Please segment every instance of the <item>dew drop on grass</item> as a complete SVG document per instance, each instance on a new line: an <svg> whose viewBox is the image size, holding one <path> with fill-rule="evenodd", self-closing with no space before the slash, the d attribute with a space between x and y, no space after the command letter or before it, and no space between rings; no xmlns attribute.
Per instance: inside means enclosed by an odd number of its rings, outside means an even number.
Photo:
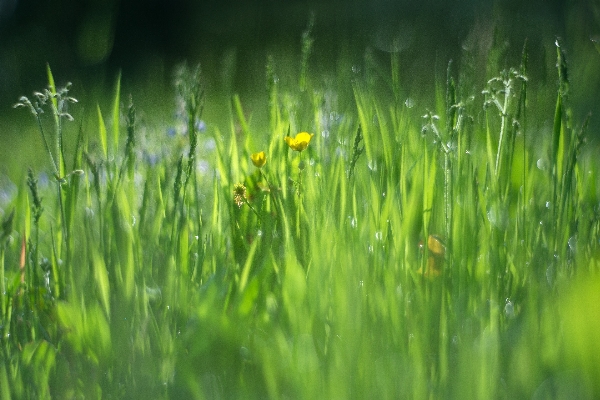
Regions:
<svg viewBox="0 0 600 400"><path fill-rule="evenodd" d="M349 222L350 220L350 225L352 228L356 228L357 226L357 222L356 218L352 216L348 216Z"/></svg>
<svg viewBox="0 0 600 400"><path fill-rule="evenodd" d="M487 213L488 220L492 226L498 227L500 228L505 226L506 220L506 210L502 209L497 206L491 206Z"/></svg>
<svg viewBox="0 0 600 400"><path fill-rule="evenodd" d="M577 236L575 235L571 237L570 237L568 241L568 245L571 251L574 252L576 251L577 245Z"/></svg>
<svg viewBox="0 0 600 400"><path fill-rule="evenodd" d="M373 245L369 244L368 247L368 249L369 253L373 253Z"/></svg>
<svg viewBox="0 0 600 400"><path fill-rule="evenodd" d="M414 100L412 98L408 97L405 101L404 103L407 108L413 108L415 104Z"/></svg>
<svg viewBox="0 0 600 400"><path fill-rule="evenodd" d="M85 210L85 214L87 218L93 219L94 215L95 214L93 209L89 207L86 207Z"/></svg>
<svg viewBox="0 0 600 400"><path fill-rule="evenodd" d="M536 164L539 170L545 171L547 167L546 162L544 159L540 158L541 159L538 159Z"/></svg>
<svg viewBox="0 0 600 400"><path fill-rule="evenodd" d="M329 130L324 130L321 132L321 136L326 139L327 138L331 135L330 134Z"/></svg>
<svg viewBox="0 0 600 400"><path fill-rule="evenodd" d="M506 317L510 318L514 317L514 306L512 302L507 297L505 305L504 310Z"/></svg>
<svg viewBox="0 0 600 400"><path fill-rule="evenodd" d="M545 203L545 207L548 209L550 208L551 204L551 202L550 201L546 201Z"/></svg>
<svg viewBox="0 0 600 400"><path fill-rule="evenodd" d="M257 236L260 237L262 237L263 233L262 230L259 229L257 232Z"/></svg>
<svg viewBox="0 0 600 400"><path fill-rule="evenodd" d="M376 240L381 241L383 237L383 235L381 231L377 231L375 234L375 236Z"/></svg>
<svg viewBox="0 0 600 400"><path fill-rule="evenodd" d="M250 358L250 351L247 347L243 346L240 349L240 353L241 357L245 360L249 360Z"/></svg>
<svg viewBox="0 0 600 400"><path fill-rule="evenodd" d="M370 160L368 163L368 168L372 171L374 172L377 171L377 162L374 160Z"/></svg>

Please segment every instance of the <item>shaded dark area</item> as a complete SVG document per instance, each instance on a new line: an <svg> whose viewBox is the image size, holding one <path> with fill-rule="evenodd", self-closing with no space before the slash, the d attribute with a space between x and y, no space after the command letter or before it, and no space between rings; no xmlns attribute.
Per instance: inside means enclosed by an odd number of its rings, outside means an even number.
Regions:
<svg viewBox="0 0 600 400"><path fill-rule="evenodd" d="M222 55L231 49L236 51L237 84L245 85L243 71L264 65L265 55L276 50L299 54L301 33L306 28L310 15L314 15L315 56L323 69L332 68L341 51L360 60L367 46L381 52L402 51L408 60L415 60L413 67L417 73L427 74L430 80L435 62L443 66L451 58L456 58L464 46L478 46L484 53L496 30L500 30L508 40L509 52L516 62L525 38L529 39L532 63L546 63L548 56L545 50L555 36L565 37L568 49L584 39L593 51L589 36L600 33L600 7L591 0L539 0L527 2L508 0L492 2L486 0L452 1L428 0L419 2L384 0L278 1L274 0L248 1L135 0L81 1L0 0L0 91L3 95L0 101L0 115L20 95L45 85L43 69L48 62L58 76L109 85L117 70L123 69L125 78L135 76L158 62L167 77L171 73L173 65L184 60L203 63L208 74L220 72ZM598 90L597 78L591 85Z"/></svg>

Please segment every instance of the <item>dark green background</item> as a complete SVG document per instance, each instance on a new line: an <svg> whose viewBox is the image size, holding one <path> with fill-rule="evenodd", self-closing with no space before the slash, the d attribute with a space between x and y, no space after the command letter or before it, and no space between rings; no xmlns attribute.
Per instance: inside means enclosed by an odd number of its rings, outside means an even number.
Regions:
<svg viewBox="0 0 600 400"><path fill-rule="evenodd" d="M122 71L124 96L132 92L140 108L154 114L159 105L168 113L173 106L172 85L174 66L186 60L191 64L202 62L208 94L238 92L243 100L265 89L265 64L268 53L278 55L278 61L296 67L301 49L301 34L314 14L314 48L309 69L318 75L339 77L340 59L360 66L364 62L365 48L389 67L389 51L401 51L401 82L411 95L419 91L432 97L436 76L442 76L450 58L460 67L465 47L475 56L473 66L479 73L474 95L481 91L491 72L486 71L491 47L507 47L499 62L499 69L518 66L524 41L528 39L531 83L556 88L554 40L560 36L566 50L572 84L571 100L577 120L592 111L592 136L599 127L600 55L589 38L600 37L600 2L596 0L545 0L395 1L377 0L287 1L265 0L258 1L124 0L93 1L67 0L0 0L0 173L13 169L19 159L33 158L21 149L10 152L5 147L26 135L34 145L34 128L24 133L23 123L33 123L25 111L11 109L20 96L46 87L45 65L51 65L58 85L73 81L73 94L92 111L96 102L109 101L118 71ZM227 78L222 72L228 67Z"/></svg>

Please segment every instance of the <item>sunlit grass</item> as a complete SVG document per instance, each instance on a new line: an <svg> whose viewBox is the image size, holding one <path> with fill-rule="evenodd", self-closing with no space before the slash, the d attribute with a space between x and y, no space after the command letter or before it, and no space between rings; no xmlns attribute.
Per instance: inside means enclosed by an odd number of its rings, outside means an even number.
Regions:
<svg viewBox="0 0 600 400"><path fill-rule="evenodd" d="M599 237L597 164L582 157L587 123L571 119L563 53L557 45L559 80L554 115L538 114L529 86L526 46L520 64L501 72L467 95L451 63L432 96L434 108L418 107L401 95L398 57L390 57L391 79L373 65L344 82L324 86L310 73L311 39L307 29L296 83L282 83L277 77L279 67L271 57L266 62L268 100L262 106L269 126L255 123L242 98L232 93L225 110L226 126L204 121L205 89L200 68L181 67L175 83L181 125L155 149L145 142L133 101L122 105L119 76L109 111L93 104L93 131L81 134L66 154L61 144L62 124L60 112L48 122L36 112L53 175L43 186L34 172L23 178L0 211L0 282L2 286L0 392L2 398L530 398L598 396L600 349L597 341ZM530 139L528 125L550 120L551 134ZM50 108L58 111L57 89L48 68Z"/></svg>

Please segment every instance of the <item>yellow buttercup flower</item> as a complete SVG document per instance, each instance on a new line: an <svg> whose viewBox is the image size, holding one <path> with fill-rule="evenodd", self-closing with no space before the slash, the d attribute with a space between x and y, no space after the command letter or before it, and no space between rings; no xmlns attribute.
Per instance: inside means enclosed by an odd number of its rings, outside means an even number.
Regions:
<svg viewBox="0 0 600 400"><path fill-rule="evenodd" d="M264 151L260 151L262 152L252 154L250 157L253 164L258 168L260 168L264 166L266 162L266 156Z"/></svg>
<svg viewBox="0 0 600 400"><path fill-rule="evenodd" d="M314 134L305 132L299 132L294 139L289 136L285 137L285 141L290 148L295 151L301 152L307 148Z"/></svg>
<svg viewBox="0 0 600 400"><path fill-rule="evenodd" d="M427 242L428 252L427 268L424 272L421 267L417 272L427 278L435 278L441 275L443 263L444 263L446 247L441 238L437 235L429 235ZM423 244L421 243L418 245L423 249Z"/></svg>

